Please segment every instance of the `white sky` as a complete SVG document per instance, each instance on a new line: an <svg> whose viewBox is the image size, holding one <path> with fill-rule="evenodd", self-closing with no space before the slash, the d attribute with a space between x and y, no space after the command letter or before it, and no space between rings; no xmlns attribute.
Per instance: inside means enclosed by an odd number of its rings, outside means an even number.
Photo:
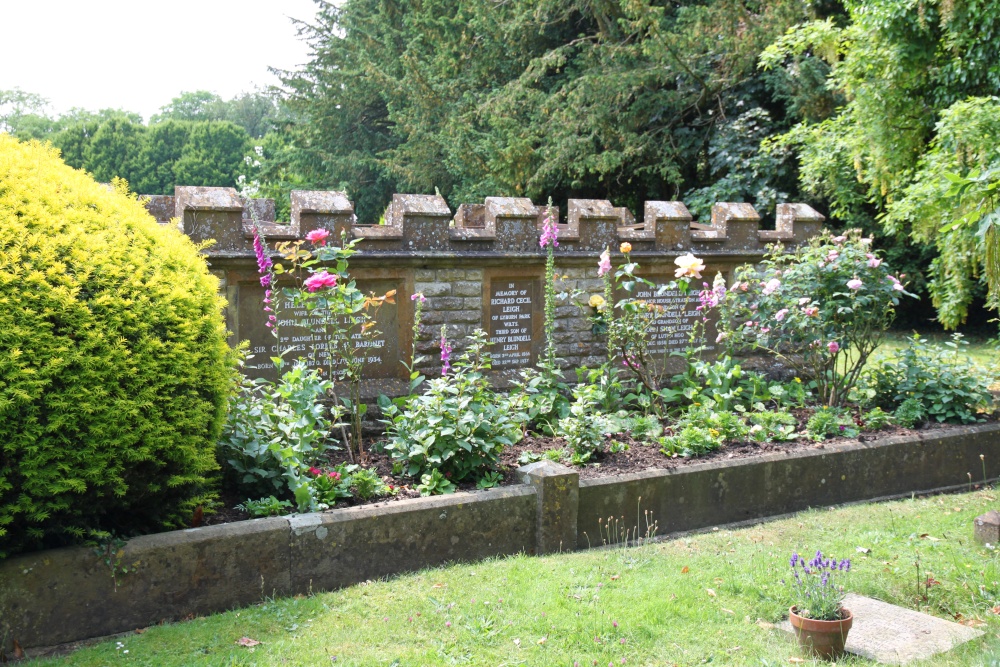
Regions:
<svg viewBox="0 0 1000 667"><path fill-rule="evenodd" d="M117 108L139 112L146 119L183 91L210 90L228 99L245 90L278 83L267 67L292 69L308 60L308 46L298 37L291 18L311 21L317 7L312 0L7 0L0 0L0 24L4 30L0 43L0 90L18 88L49 98L50 112L59 113L76 106L88 109Z"/></svg>

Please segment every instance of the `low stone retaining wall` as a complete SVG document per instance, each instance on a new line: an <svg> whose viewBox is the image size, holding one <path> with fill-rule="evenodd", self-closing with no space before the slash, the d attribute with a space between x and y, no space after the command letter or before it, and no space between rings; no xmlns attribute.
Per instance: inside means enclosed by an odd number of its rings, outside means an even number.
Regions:
<svg viewBox="0 0 1000 667"><path fill-rule="evenodd" d="M663 534L771 517L812 507L958 488L973 480L992 479L1000 477L1000 424L989 424L866 443L848 443L801 451L582 481L576 471L546 460L521 469L525 484L487 491L408 500L307 515L264 519L144 536L127 542L119 562L131 571L116 577L94 550L81 547L38 552L0 561L0 637L9 648L15 638L23 648L41 647L123 632L192 614L208 614L258 602L264 597L321 591L445 563L519 553L549 553L600 544L599 521L615 516L627 526L646 527L641 514L648 510Z"/></svg>

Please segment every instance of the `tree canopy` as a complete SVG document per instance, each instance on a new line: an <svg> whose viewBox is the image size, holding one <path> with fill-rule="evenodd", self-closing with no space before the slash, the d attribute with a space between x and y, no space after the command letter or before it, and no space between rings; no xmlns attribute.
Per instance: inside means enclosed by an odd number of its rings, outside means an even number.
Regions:
<svg viewBox="0 0 1000 667"><path fill-rule="evenodd" d="M377 218L393 191L440 191L455 203L496 195L540 197L610 197L633 208L645 199L690 197L697 214L707 214L707 202L717 195L751 200L766 212L796 183L790 156L758 154L759 139L787 129L792 120L779 95L793 95L777 76L755 68L761 51L796 23L823 17L822 12L797 1L707 0L703 2L665 3L648 0L512 0L503 4L478 0L348 0L340 6L322 4L314 23L304 30L316 55L301 71L284 73L288 90L290 151L275 161L318 186L347 188L362 218ZM752 170L731 169L750 159Z"/></svg>
<svg viewBox="0 0 1000 667"><path fill-rule="evenodd" d="M805 64L821 61L829 67L826 86L844 100L841 106L829 113L807 117L774 144L797 151L804 193L828 203L833 216L847 223L862 223L874 213L887 233L920 244L932 244L937 252L928 272L928 285L940 321L947 326L962 324L977 293L987 247L977 236L977 226L959 223L982 199L970 196L964 204L952 194L949 176L1000 165L996 139L1000 114L1000 60L1000 4L987 0L844 0L849 19L840 26L832 20L805 22L786 34L764 53L760 64L768 70L783 70L791 80L801 80Z"/></svg>

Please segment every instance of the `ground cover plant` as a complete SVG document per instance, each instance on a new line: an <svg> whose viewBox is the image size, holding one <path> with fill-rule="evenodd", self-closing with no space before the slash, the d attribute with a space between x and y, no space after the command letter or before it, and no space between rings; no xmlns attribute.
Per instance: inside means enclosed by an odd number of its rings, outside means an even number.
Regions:
<svg viewBox="0 0 1000 667"><path fill-rule="evenodd" d="M623 665L784 665L805 659L792 639L773 628L795 601L789 586L789 557L794 551L811 556L818 550L852 560L846 590L983 629L986 636L928 662L934 665L988 665L1000 658L1000 555L970 539L972 518L996 505L995 491L987 489L974 492L804 512L791 518L737 530L724 529L629 549L615 547L540 558L520 556L442 568L354 586L340 591L279 599L263 596L258 606L151 628L57 658L36 661L37 665L278 665L290 664L381 665ZM869 661L852 656L845 664L870 665Z"/></svg>
<svg viewBox="0 0 1000 667"><path fill-rule="evenodd" d="M214 448L225 418L226 399L234 378L235 358L227 345L217 281L189 239L173 227L158 225L123 182L109 187L65 165L53 148L35 142L23 143L0 133L0 555L81 541L188 526L199 507L209 511L216 497L212 479L218 469Z"/></svg>

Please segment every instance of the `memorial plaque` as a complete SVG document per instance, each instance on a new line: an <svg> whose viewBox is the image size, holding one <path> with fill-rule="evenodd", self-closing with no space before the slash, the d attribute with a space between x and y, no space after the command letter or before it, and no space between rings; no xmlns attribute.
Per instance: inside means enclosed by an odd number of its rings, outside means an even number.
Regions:
<svg viewBox="0 0 1000 667"><path fill-rule="evenodd" d="M494 370L525 367L534 364L537 357L539 329L542 323L542 301L540 293L541 280L520 277L508 278L497 276L486 282L488 290L486 305L489 339L493 344L490 348Z"/></svg>
<svg viewBox="0 0 1000 667"><path fill-rule="evenodd" d="M707 358L715 357L718 346L716 342L718 312L709 310L708 322L705 322L703 313L697 309L700 304L699 297L703 282L711 283L718 270L713 269L703 272L703 279L692 281L691 290L685 294L679 289L659 290L660 286L667 284L673 279L673 275L657 275L643 276L657 285L651 288L642 284L638 285L634 294L634 298L654 304L663 308L665 312L656 318L650 335L649 352L659 358L685 350L688 346L704 348L703 356ZM691 337L698 326L697 339L692 342Z"/></svg>
<svg viewBox="0 0 1000 667"><path fill-rule="evenodd" d="M292 350L284 356L287 361L302 359L311 368L328 369L335 336L324 324L323 314L314 312L312 318L303 308L296 308L290 298L279 296L276 312L278 337L266 326L267 314L263 310L264 289L257 284L241 284L238 298L239 320L238 339L249 341L249 353L253 356L246 361L245 370L248 376L276 379L277 375L271 358L287 348ZM359 329L349 332L356 343L350 347L366 358L362 377L369 379L399 378L405 370L400 362L401 354L400 300L395 299L395 303L384 302L378 309L375 317L377 334L362 336ZM378 297L393 289L398 295L407 293L402 279L357 280L357 287L365 294L373 293ZM347 364L345 359L338 359L333 368L340 368Z"/></svg>

